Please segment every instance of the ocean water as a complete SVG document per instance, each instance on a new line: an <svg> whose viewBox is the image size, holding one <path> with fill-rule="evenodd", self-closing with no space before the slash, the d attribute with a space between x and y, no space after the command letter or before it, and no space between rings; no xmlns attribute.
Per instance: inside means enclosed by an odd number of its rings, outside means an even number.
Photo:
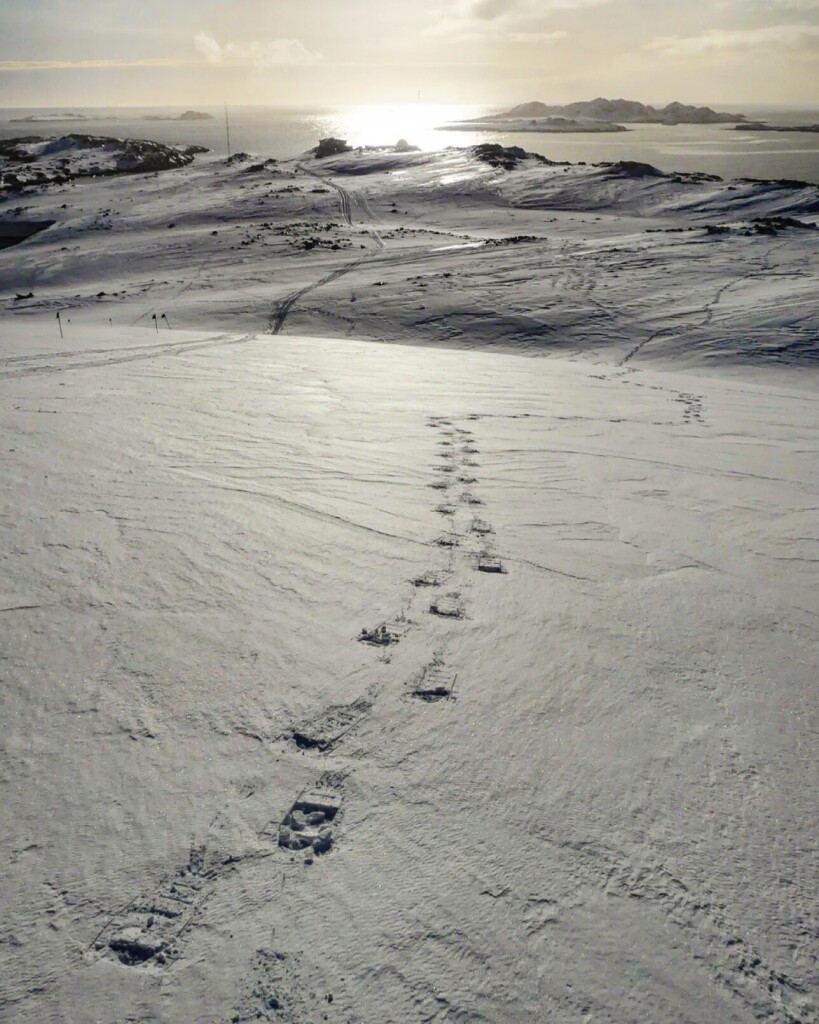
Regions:
<svg viewBox="0 0 819 1024"><path fill-rule="evenodd" d="M518 145L556 160L596 162L625 159L646 162L668 171L703 171L727 177L789 178L819 183L819 134L737 132L731 125L633 125L628 133L584 135L497 134L438 130L441 125L498 111L498 107L429 104L308 109L261 107L229 108L231 150L282 159L297 156L316 144L319 138L331 135L347 139L353 146L391 144L402 138L426 150L491 141ZM56 135L70 131L149 139L171 144L201 144L223 155L227 150L224 109L197 107L214 116L214 121L149 120L154 116L177 117L182 108L54 108L46 110L0 108L0 139L24 135ZM737 108L748 117L778 124L811 124L819 122L819 109ZM88 120L64 121L65 113L81 114ZM36 114L37 123L18 120Z"/></svg>

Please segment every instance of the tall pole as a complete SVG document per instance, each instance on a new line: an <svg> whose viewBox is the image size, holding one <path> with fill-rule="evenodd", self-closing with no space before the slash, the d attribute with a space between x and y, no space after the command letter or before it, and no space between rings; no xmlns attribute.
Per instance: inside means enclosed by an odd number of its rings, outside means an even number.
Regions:
<svg viewBox="0 0 819 1024"><path fill-rule="evenodd" d="M228 160L231 156L230 132L229 125L229 119L227 105L225 100L224 106L225 118L226 133L227 145L227 150Z"/></svg>
<svg viewBox="0 0 819 1024"><path fill-rule="evenodd" d="M60 333L61 338L64 337L61 319L59 310L56 314L56 318L58 322Z"/></svg>

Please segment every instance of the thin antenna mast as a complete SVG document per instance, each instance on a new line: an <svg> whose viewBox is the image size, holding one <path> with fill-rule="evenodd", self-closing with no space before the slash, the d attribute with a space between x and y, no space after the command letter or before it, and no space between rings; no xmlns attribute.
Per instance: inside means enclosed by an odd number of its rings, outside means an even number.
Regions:
<svg viewBox="0 0 819 1024"><path fill-rule="evenodd" d="M226 131L227 147L227 153L229 159L231 156L230 132L228 112L226 100L224 104L225 120Z"/></svg>

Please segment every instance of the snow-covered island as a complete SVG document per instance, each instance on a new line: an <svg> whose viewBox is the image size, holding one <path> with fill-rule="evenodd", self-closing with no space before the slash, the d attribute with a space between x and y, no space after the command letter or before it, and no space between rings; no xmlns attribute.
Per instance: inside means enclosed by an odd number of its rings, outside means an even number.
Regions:
<svg viewBox="0 0 819 1024"><path fill-rule="evenodd" d="M163 169L101 177L31 177L0 197L0 235L25 240L0 251L0 476L2 665L0 1015L19 1024L117 1022L384 1022L795 1024L816 1020L814 823L819 580L817 417L819 188L798 182L723 181L710 175L664 173L645 163L567 164L492 145L430 153L372 148L283 161L202 154ZM36 143L1 171L50 166L61 145ZM86 166L86 150L65 142L64 153Z"/></svg>
<svg viewBox="0 0 819 1024"><path fill-rule="evenodd" d="M623 123L656 123L665 125L734 123L745 121L744 115L714 111L708 107L699 107L673 102L660 109L637 101L623 99L611 100L601 97L590 101L584 101L561 105L548 105L540 101L531 101L520 104L507 111L442 126L442 130L552 133L569 132L607 132L628 130Z"/></svg>

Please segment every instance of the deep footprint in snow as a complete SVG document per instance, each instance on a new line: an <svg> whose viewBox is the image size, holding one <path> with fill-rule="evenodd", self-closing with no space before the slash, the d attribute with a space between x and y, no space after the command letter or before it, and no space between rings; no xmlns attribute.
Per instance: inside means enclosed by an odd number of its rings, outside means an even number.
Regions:
<svg viewBox="0 0 819 1024"><path fill-rule="evenodd" d="M459 619L464 617L465 613L464 605L459 592L451 592L444 595L439 596L432 601L429 608L430 613L442 617Z"/></svg>
<svg viewBox="0 0 819 1024"><path fill-rule="evenodd" d="M454 699L454 690L457 679L457 675L446 668L440 660L436 660L423 669L419 677L413 682L410 692L413 697L427 702Z"/></svg>
<svg viewBox="0 0 819 1024"><path fill-rule="evenodd" d="M399 620L391 620L370 628L363 628L358 637L358 641L370 645L384 647L398 643L407 631L408 622Z"/></svg>
<svg viewBox="0 0 819 1024"><path fill-rule="evenodd" d="M454 548L459 546L460 542L459 536L451 533L440 535L434 542L435 545L444 548Z"/></svg>
<svg viewBox="0 0 819 1024"><path fill-rule="evenodd" d="M150 892L133 900L126 908L114 916L96 937L88 951L92 955L114 959L127 966L163 966L179 957L178 940L197 910L206 901L223 860L213 866L208 866L205 847L192 848L188 863Z"/></svg>
<svg viewBox="0 0 819 1024"><path fill-rule="evenodd" d="M367 716L373 705L372 700L364 696L348 705L335 705L328 708L312 719L302 723L292 729L290 736L301 750L314 750L325 752L330 750L361 721Z"/></svg>
<svg viewBox="0 0 819 1024"><path fill-rule="evenodd" d="M487 522L478 518L474 518L470 528L472 532L481 535L485 535L492 534L494 531L492 526Z"/></svg>
<svg viewBox="0 0 819 1024"><path fill-rule="evenodd" d="M464 504L472 506L479 506L484 504L482 499L468 491L464 491L460 496L460 501Z"/></svg>
<svg viewBox="0 0 819 1024"><path fill-rule="evenodd" d="M333 845L335 823L341 808L342 801L339 793L328 790L318 790L303 792L296 800L284 818L278 830L278 843L280 847L293 851L312 849L313 853L320 855L328 852Z"/></svg>
<svg viewBox="0 0 819 1024"><path fill-rule="evenodd" d="M431 570L414 577L411 581L412 585L416 587L435 587L443 585L450 576L449 572L442 570Z"/></svg>
<svg viewBox="0 0 819 1024"><path fill-rule="evenodd" d="M479 572L501 574L506 572L504 567L500 558L487 552L482 552L477 557L477 568Z"/></svg>
<svg viewBox="0 0 819 1024"><path fill-rule="evenodd" d="M444 503L437 506L436 507L435 511L441 515L449 517L454 516L456 511L456 507L452 505Z"/></svg>

